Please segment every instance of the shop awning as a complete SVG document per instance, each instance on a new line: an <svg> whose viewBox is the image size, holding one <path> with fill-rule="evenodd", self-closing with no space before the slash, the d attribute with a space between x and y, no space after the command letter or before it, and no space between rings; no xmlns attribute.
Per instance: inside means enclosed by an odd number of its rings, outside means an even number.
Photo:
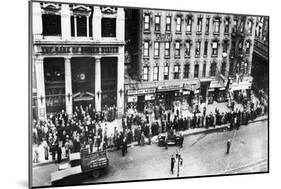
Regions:
<svg viewBox="0 0 281 189"><path fill-rule="evenodd" d="M180 84L176 84L178 85L170 85L164 86L166 85L162 86L159 86L157 89L157 91L162 92L163 91L167 91L178 90L182 89L182 85Z"/></svg>
<svg viewBox="0 0 281 189"><path fill-rule="evenodd" d="M93 100L93 97L89 96L82 96L84 97L79 97L72 99L75 101L89 101Z"/></svg>
<svg viewBox="0 0 281 189"><path fill-rule="evenodd" d="M209 88L221 88L225 87L223 82L219 80L215 80L211 82Z"/></svg>
<svg viewBox="0 0 281 189"><path fill-rule="evenodd" d="M146 88L148 89L143 89L133 90L129 90L127 91L127 95L138 95L147 94L151 94L156 92L156 89L154 88Z"/></svg>

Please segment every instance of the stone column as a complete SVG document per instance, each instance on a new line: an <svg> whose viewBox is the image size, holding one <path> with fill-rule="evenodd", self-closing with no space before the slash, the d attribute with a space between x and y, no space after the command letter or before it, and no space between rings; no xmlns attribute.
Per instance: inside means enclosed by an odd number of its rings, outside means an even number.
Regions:
<svg viewBox="0 0 281 189"><path fill-rule="evenodd" d="M95 57L95 107L96 111L101 111L101 91L102 93L101 88L101 64L100 66L101 62L100 62L101 57Z"/></svg>
<svg viewBox="0 0 281 189"><path fill-rule="evenodd" d="M74 19L74 37L77 37L77 17L75 14Z"/></svg>
<svg viewBox="0 0 281 189"><path fill-rule="evenodd" d="M42 32L43 28L42 19L41 7L39 2L32 2L32 9L33 13L32 20L32 25L33 23L32 28L33 32L34 40L41 40L42 38Z"/></svg>
<svg viewBox="0 0 281 189"><path fill-rule="evenodd" d="M92 25L93 39L97 41L100 41L101 39L101 12L100 7L96 6L95 5L94 10L92 22L93 23Z"/></svg>
<svg viewBox="0 0 281 189"><path fill-rule="evenodd" d="M119 47L119 51L117 67L117 101L117 105L118 117L122 116L124 113L124 97L125 93L124 84L124 47Z"/></svg>
<svg viewBox="0 0 281 189"><path fill-rule="evenodd" d="M87 31L86 30L87 34L86 33L87 37L88 39L89 37L89 27L90 29L89 22L89 16L87 16L86 19Z"/></svg>
<svg viewBox="0 0 281 189"><path fill-rule="evenodd" d="M67 4L62 4L61 7L61 21L62 35L62 39L66 40L70 40L71 38L71 23L70 14L69 5Z"/></svg>
<svg viewBox="0 0 281 189"><path fill-rule="evenodd" d="M37 57L34 59L35 69L36 80L37 94L38 114L38 118L41 120L45 120L46 118L46 103L45 99L46 99L45 95L45 91L44 74L44 67L43 58L41 57Z"/></svg>
<svg viewBox="0 0 281 189"><path fill-rule="evenodd" d="M117 39L121 41L125 41L125 16L124 9L122 8L118 8L116 24L116 35Z"/></svg>
<svg viewBox="0 0 281 189"><path fill-rule="evenodd" d="M65 92L66 112L71 118L72 114L72 107L73 109L72 100L72 85L71 68L71 59L72 58L68 57L66 58L65 59Z"/></svg>

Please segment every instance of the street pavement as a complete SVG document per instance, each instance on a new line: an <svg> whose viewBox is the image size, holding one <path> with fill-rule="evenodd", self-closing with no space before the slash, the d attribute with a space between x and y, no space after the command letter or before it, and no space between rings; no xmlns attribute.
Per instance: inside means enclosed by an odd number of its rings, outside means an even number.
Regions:
<svg viewBox="0 0 281 189"><path fill-rule="evenodd" d="M239 130L228 131L222 130L219 132L208 133L204 132L200 134L185 136L184 143L184 147L180 149L183 159L183 165L179 173L180 177L229 174L242 173L257 172L261 171L268 172L268 121L265 120L251 123L247 126L241 126ZM121 151L108 152L108 156L110 163L106 170L98 179L88 178L84 179L81 183L94 183L120 181L164 178L176 177L177 165L175 168L175 174L170 173L170 161L171 155L176 153L177 146L171 146L167 149L153 144L142 146L134 146L128 149L128 153L124 158L121 154ZM34 186L45 185L50 185L50 174L58 169L58 164L50 164L33 168L33 182ZM229 138L231 142L230 154L226 154L226 143Z"/></svg>

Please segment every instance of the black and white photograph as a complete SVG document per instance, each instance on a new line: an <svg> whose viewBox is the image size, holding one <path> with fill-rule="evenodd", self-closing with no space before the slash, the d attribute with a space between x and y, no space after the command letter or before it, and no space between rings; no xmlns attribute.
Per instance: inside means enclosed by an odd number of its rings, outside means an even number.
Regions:
<svg viewBox="0 0 281 189"><path fill-rule="evenodd" d="M30 171L29 184L31 188L162 180L177 179L269 173L269 24L271 16L261 14L209 12L188 9L180 10L160 9L156 7L129 7L114 5L90 4L49 1L29 1L29 50L30 54L29 71L30 84L29 125L29 155Z"/></svg>

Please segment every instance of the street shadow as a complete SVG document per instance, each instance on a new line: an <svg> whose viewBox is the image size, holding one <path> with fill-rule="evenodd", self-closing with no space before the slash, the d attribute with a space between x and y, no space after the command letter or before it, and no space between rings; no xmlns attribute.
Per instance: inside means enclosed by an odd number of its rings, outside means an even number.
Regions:
<svg viewBox="0 0 281 189"><path fill-rule="evenodd" d="M203 134L201 135L197 138L195 142L194 142L189 146L193 146L201 140L207 136L207 134Z"/></svg>

